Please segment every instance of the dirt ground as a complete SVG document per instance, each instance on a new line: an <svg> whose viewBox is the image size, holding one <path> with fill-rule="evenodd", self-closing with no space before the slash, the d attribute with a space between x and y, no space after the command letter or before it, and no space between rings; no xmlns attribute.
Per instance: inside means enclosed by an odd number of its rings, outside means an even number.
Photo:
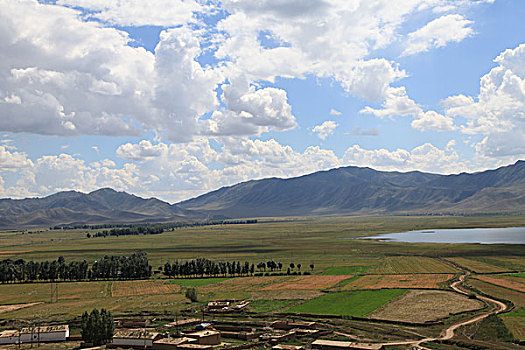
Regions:
<svg viewBox="0 0 525 350"><path fill-rule="evenodd" d="M24 308L30 307L36 305L41 304L41 302L36 302L38 303L30 303L20 304L4 305L0 305L0 313L3 313L13 311Z"/></svg>

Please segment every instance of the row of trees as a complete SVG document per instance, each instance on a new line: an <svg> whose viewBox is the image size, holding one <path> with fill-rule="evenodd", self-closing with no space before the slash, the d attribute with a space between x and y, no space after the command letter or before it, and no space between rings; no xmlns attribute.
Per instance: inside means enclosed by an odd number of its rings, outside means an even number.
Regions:
<svg viewBox="0 0 525 350"><path fill-rule="evenodd" d="M67 280L71 281L103 279L115 279L119 278L126 279L146 278L151 276L152 270L145 252L134 253L130 256L106 256L93 263L90 267L87 261L74 261L67 263L63 257L59 257L57 260L40 262L30 261L26 261L22 259L14 260L8 259L0 261L0 283L15 282L48 281Z"/></svg>
<svg viewBox="0 0 525 350"><path fill-rule="evenodd" d="M217 262L204 258L199 258L182 262L176 261L172 264L166 263L163 268L165 275L169 277L181 277L228 276L232 277L254 275L256 266L259 272L267 271L267 269L271 271L282 271L283 267L283 263L272 260L265 262L260 262L256 265L248 262L241 263L240 261L224 262ZM287 271L288 275L296 267L300 272L302 264L296 264L292 262L289 266ZM310 263L310 269L313 271L315 265Z"/></svg>
<svg viewBox="0 0 525 350"><path fill-rule="evenodd" d="M99 310L95 309L90 313L84 312L81 319L81 332L82 338L85 342L90 343L96 346L110 342L113 336L115 328L114 327L114 320L112 314L104 309Z"/></svg>
<svg viewBox="0 0 525 350"><path fill-rule="evenodd" d="M115 236L140 235L162 234L165 230L164 227L160 225L146 225L144 226L135 226L124 228L115 228L108 230L103 230L93 234L88 233L86 237L100 237Z"/></svg>
<svg viewBox="0 0 525 350"><path fill-rule="evenodd" d="M59 225L48 228L51 230L62 230L85 229L97 230L119 228L128 229L132 232L137 232L137 230L144 230L140 234L147 234L149 228L153 231L157 230L161 227L164 231L171 230L178 228L220 225L243 224L254 224L258 223L258 219L250 219L248 220L217 220L198 222L193 222L189 223L185 222L171 222L167 223L145 224L108 224L90 225L86 224L70 225ZM105 230L109 236L111 230ZM99 237L99 235L95 233L94 237Z"/></svg>
<svg viewBox="0 0 525 350"><path fill-rule="evenodd" d="M246 261L242 265L240 261L224 262L217 262L204 258L198 258L196 259L182 262L176 261L172 264L166 263L163 268L165 275L169 277L188 277L221 276L230 276L232 277L253 274L255 270L255 266Z"/></svg>

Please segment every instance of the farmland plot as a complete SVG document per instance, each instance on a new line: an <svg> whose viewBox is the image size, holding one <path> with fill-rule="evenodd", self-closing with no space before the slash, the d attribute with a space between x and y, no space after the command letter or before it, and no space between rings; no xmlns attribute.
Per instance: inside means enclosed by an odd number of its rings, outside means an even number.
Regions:
<svg viewBox="0 0 525 350"><path fill-rule="evenodd" d="M164 280L142 280L138 281L116 281L112 283L111 290L111 296L114 297L135 296L144 295L167 294L171 294L176 293L180 291L180 286L176 284L171 284Z"/></svg>
<svg viewBox="0 0 525 350"><path fill-rule="evenodd" d="M452 279L455 276L451 274L406 274L404 275L366 275L359 278L346 285L342 290L371 289L382 289L397 288L416 289L420 288L429 289L436 289L440 288L440 284Z"/></svg>
<svg viewBox="0 0 525 350"><path fill-rule="evenodd" d="M332 286L344 280L353 277L350 275L320 275L316 276L312 275L305 276L300 276L296 277L291 280L279 283L273 284L262 289L268 291L285 290L321 290Z"/></svg>
<svg viewBox="0 0 525 350"><path fill-rule="evenodd" d="M329 293L291 308L287 312L298 313L321 314L335 315L352 316L362 317L372 312L383 305L406 292L406 290L400 289L394 289L390 290L360 291Z"/></svg>
<svg viewBox="0 0 525 350"><path fill-rule="evenodd" d="M522 292L525 292L525 279L517 277L502 275L494 276L480 275L476 275L475 278L486 282L507 288L515 290ZM524 297L525 299L525 294Z"/></svg>
<svg viewBox="0 0 525 350"><path fill-rule="evenodd" d="M479 273L483 273L504 272L509 271L509 270L498 266L477 260L472 259L470 258L455 257L451 258L446 258L449 260L457 264L475 272Z"/></svg>
<svg viewBox="0 0 525 350"><path fill-rule="evenodd" d="M389 256L384 258L380 265L367 272L374 274L392 274L415 273L454 273L459 272L457 269L439 260L430 257L410 256Z"/></svg>
<svg viewBox="0 0 525 350"><path fill-rule="evenodd" d="M393 300L389 303L368 315L373 318L409 322L416 322L420 323L447 317L451 313L477 310L483 308L483 303L477 300L473 300L456 293L445 291L427 291L418 290L416 291L410 291L398 298Z"/></svg>

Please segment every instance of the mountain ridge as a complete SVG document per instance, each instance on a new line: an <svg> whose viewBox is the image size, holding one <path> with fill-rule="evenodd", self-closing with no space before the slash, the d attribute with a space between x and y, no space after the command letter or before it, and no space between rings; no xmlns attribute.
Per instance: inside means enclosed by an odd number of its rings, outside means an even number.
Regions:
<svg viewBox="0 0 525 350"><path fill-rule="evenodd" d="M155 198L145 198L108 188L103 188L87 193L75 191L63 191L45 197L20 199L0 199L0 227L50 226L73 224L134 223L176 221L204 221L214 217L228 217L233 218L256 217L416 213L478 213L497 212L502 213L525 212L525 161L519 160L515 164L481 172L444 175L421 172L378 171L368 167L349 166L326 170L287 179L274 177L243 182L230 186L226 186L191 199L172 204Z"/></svg>

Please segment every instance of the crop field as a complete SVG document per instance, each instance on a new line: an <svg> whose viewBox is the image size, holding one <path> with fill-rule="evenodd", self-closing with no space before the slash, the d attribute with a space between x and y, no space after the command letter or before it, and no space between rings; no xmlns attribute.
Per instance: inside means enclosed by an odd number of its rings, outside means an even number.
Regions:
<svg viewBox="0 0 525 350"><path fill-rule="evenodd" d="M473 271L477 273L489 273L506 272L510 270L508 269L491 264L476 259L470 258L455 257L453 258L446 258L449 260L461 266Z"/></svg>
<svg viewBox="0 0 525 350"><path fill-rule="evenodd" d="M328 268L322 272L322 275L353 275L366 273L371 267L369 266L341 266L339 267L332 267Z"/></svg>
<svg viewBox="0 0 525 350"><path fill-rule="evenodd" d="M441 318L449 316L450 313L455 313L476 310L483 307L483 303L477 300L472 300L464 296L453 292L432 290L411 290L380 308L369 314L370 317L397 321L414 322L422 323L428 321L437 320Z"/></svg>
<svg viewBox="0 0 525 350"><path fill-rule="evenodd" d="M374 289L405 288L403 289L438 289L447 281L455 276L451 274L405 274L401 275L365 275L347 284L343 288L343 290Z"/></svg>
<svg viewBox="0 0 525 350"><path fill-rule="evenodd" d="M494 296L498 298L508 300L515 304L516 306L521 307L525 307L525 293L513 290L498 286L476 279L469 279L469 284L481 291L489 295Z"/></svg>
<svg viewBox="0 0 525 350"><path fill-rule="evenodd" d="M363 317L367 315L390 301L406 292L406 290L400 289L395 289L391 290L361 291L329 293L288 309L287 312L298 313L337 315Z"/></svg>
<svg viewBox="0 0 525 350"><path fill-rule="evenodd" d="M518 277L511 276L507 275L478 275L474 278L503 287L519 291L525 293L525 279Z"/></svg>
<svg viewBox="0 0 525 350"><path fill-rule="evenodd" d="M141 280L137 281L116 281L111 283L111 296L114 297L137 296L142 295L169 294L178 293L180 290L180 286L176 284L171 284L164 280Z"/></svg>
<svg viewBox="0 0 525 350"><path fill-rule="evenodd" d="M410 256L390 256L383 259L382 264L367 272L375 274L389 274L412 273L454 273L459 272L456 268L436 259L428 257Z"/></svg>
<svg viewBox="0 0 525 350"><path fill-rule="evenodd" d="M520 307L509 313L500 316L503 321L515 338L521 341L525 341L525 308Z"/></svg>
<svg viewBox="0 0 525 350"><path fill-rule="evenodd" d="M0 320L69 320L79 317L84 311L102 307L110 309L117 315L136 315L142 312L176 312L196 305L184 297L186 287L195 287L201 304L213 299L248 299L253 301L252 308L258 312L271 312L299 308L316 309L319 314L340 308L347 315L366 315L412 288L436 288L460 271L442 260L475 264L502 271L524 271L523 245L441 244L389 242L372 240L344 239L382 233L438 228L519 226L525 223L525 216L478 217L416 216L357 216L345 217L266 219L256 224L222 225L183 228L155 235L86 238L98 230L48 230L44 228L38 233L8 231L0 232L0 259L51 260L63 256L67 262L85 260L90 264L106 255L129 255L139 250L146 252L153 268L185 259L205 258L217 261L248 261L255 264L272 260L283 263L286 268L291 263L302 264L301 272L309 271L313 275L244 277L237 278L167 279L157 277L146 281L58 282L58 302L51 303L51 285L47 283L0 284ZM471 278L471 283L477 284L498 296L523 304L524 294ZM509 278L502 276L496 277L515 281L516 275ZM35 303L22 308L13 305ZM325 294L326 289L339 292ZM402 288L387 290L376 290L381 288Z"/></svg>
<svg viewBox="0 0 525 350"><path fill-rule="evenodd" d="M314 290L325 289L331 287L340 282L352 277L348 275L311 275L309 276L299 276L287 281L279 283L273 284L263 288L262 290L267 291L308 290Z"/></svg>

